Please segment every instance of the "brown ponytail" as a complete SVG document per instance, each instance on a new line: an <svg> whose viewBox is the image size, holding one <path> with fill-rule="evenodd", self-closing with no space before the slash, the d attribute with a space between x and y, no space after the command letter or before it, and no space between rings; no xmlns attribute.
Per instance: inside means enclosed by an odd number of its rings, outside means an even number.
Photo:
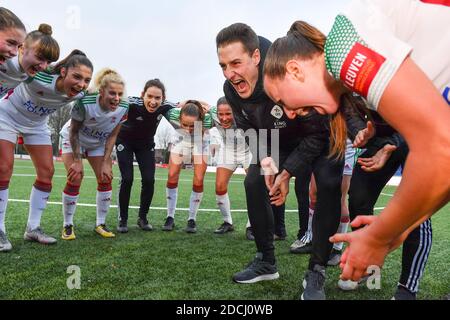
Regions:
<svg viewBox="0 0 450 320"><path fill-rule="evenodd" d="M41 24L38 29L29 33L26 38L24 44L26 48L30 48L35 45L36 47L37 54L41 56L45 59L51 62L54 62L58 60L60 55L60 48L58 43L52 36L53 31L51 26L47 24Z"/></svg>
<svg viewBox="0 0 450 320"><path fill-rule="evenodd" d="M346 146L347 136L347 127L346 123L345 118L340 108L337 113L331 116L330 125L330 147L329 158L333 158L344 159L345 157Z"/></svg>
<svg viewBox="0 0 450 320"><path fill-rule="evenodd" d="M293 59L297 59L308 60L317 55L323 54L326 40L326 36L318 29L304 21L295 21L292 25L286 36L278 39L273 43L267 54L264 67L264 75L272 79L282 79L287 74L286 66L287 62ZM345 154L347 133L347 128L345 118L342 113L338 111L338 113L332 116L330 123L330 157L336 157L340 159L344 158Z"/></svg>
<svg viewBox="0 0 450 320"><path fill-rule="evenodd" d="M315 55L323 53L326 40L326 36L321 31L309 24L303 21L296 21L291 27L286 36L278 39L273 43L266 56L264 67L264 75L265 75L272 79L279 79L284 77L286 73L286 65L288 61L296 58L309 59L313 58Z"/></svg>
<svg viewBox="0 0 450 320"><path fill-rule="evenodd" d="M59 62L54 66L51 69L51 74L60 74L62 68L68 69L79 65L83 65L91 69L92 70L94 70L92 62L88 59L85 53L79 50L73 50L66 58Z"/></svg>

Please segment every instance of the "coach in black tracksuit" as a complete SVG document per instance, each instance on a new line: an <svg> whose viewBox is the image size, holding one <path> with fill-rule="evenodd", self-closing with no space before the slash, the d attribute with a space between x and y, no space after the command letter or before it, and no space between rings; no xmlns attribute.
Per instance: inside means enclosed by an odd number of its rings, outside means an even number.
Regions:
<svg viewBox="0 0 450 320"><path fill-rule="evenodd" d="M130 97L129 104L128 120L123 124L116 142L116 148L118 161L121 174L121 178L119 196L119 217L120 221L118 231L123 233L127 232L128 211L132 186L134 177L134 168L133 164L135 155L138 163L142 179L142 186L140 200L140 204L138 225L144 230L150 231L152 229L148 222L147 217L154 193L155 175L155 145L154 138L158 126L161 120L174 106L167 103L162 105L154 112L149 112L144 105L143 99Z"/></svg>
<svg viewBox="0 0 450 320"><path fill-rule="evenodd" d="M354 105L353 107L347 106L344 111L350 136L353 140L358 132L366 128L366 119L370 120L374 125L377 134L365 145L366 151L359 157L364 158L370 158L386 146L390 145L398 148L391 154L389 159L379 171L367 172L362 169L361 164L357 163L354 168L349 191L349 209L351 220L362 214L373 214L376 202L385 186L399 168L404 166L409 150L404 138L385 122L377 112L366 109L364 105ZM396 300L415 299L432 245L432 231L431 220L429 219L410 233L403 246L402 271L397 291L394 297Z"/></svg>
<svg viewBox="0 0 450 320"><path fill-rule="evenodd" d="M265 56L271 44L267 39L259 36L259 49L261 57L258 80L250 97L245 99L240 96L230 82L226 81L224 85L224 93L233 111L237 127L245 131L252 129L256 130L263 129L279 130L280 143L279 150L268 150L267 154L260 148L250 145L253 156L258 159L258 164L251 165L246 176L245 186L249 219L253 228L258 254L253 262L247 269L234 275L233 280L240 283L251 283L263 280L272 280L278 277L275 261L273 238L274 221L268 192L259 162L264 158L279 151L279 168L301 179L306 176L305 172L312 166L316 175L318 184L318 205L315 225L321 227L318 231L309 268L317 264L326 266L332 247L328 238L335 233L339 225L340 213L341 186L343 167L343 161L336 161L328 158L329 150L329 116L322 116L314 112L304 117L293 119L289 119L282 108L276 105L266 94L263 87L263 68ZM218 35L217 45L219 49L222 45L220 40L227 28ZM234 41L224 40L224 46ZM236 25L231 25L228 30L232 29ZM266 145L272 144L269 139Z"/></svg>

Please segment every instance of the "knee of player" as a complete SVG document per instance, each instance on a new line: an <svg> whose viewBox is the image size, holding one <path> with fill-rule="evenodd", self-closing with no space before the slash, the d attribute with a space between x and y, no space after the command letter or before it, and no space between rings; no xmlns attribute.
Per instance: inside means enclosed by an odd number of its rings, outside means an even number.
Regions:
<svg viewBox="0 0 450 320"><path fill-rule="evenodd" d="M174 182L178 183L179 178L180 174L178 171L173 171L169 170L168 179L171 183Z"/></svg>
<svg viewBox="0 0 450 320"><path fill-rule="evenodd" d="M167 181L166 188L169 189L177 189L178 187L178 181L169 181L171 180Z"/></svg>
<svg viewBox="0 0 450 320"><path fill-rule="evenodd" d="M108 192L112 191L112 183L111 181L107 182L102 182L98 181L97 191L102 192Z"/></svg>
<svg viewBox="0 0 450 320"><path fill-rule="evenodd" d="M202 175L195 175L193 181L193 185L199 186L203 186L204 176Z"/></svg>
<svg viewBox="0 0 450 320"><path fill-rule="evenodd" d="M263 182L262 176L251 174L253 175L248 174L245 179L244 184L246 190L253 190L255 187L257 190L258 186L260 186L262 183L264 186L264 180Z"/></svg>
<svg viewBox="0 0 450 320"><path fill-rule="evenodd" d="M228 191L228 185L225 183L216 183L216 190L215 188L216 195L217 195L221 196L226 194Z"/></svg>
<svg viewBox="0 0 450 320"><path fill-rule="evenodd" d="M220 185L216 185L216 191L215 189L216 195L221 196L222 196L228 193L228 186L226 184L222 184Z"/></svg>
<svg viewBox="0 0 450 320"><path fill-rule="evenodd" d="M341 195L341 181L342 181L340 177L327 177L326 179L322 179L319 184L319 182L317 182L317 192L331 194L337 194ZM317 198L317 193L316 196Z"/></svg>
<svg viewBox="0 0 450 320"><path fill-rule="evenodd" d="M204 191L204 187L203 183L197 183L199 184L194 183L193 186L193 191L197 193L203 193Z"/></svg>
<svg viewBox="0 0 450 320"><path fill-rule="evenodd" d="M120 181L121 185L130 186L132 186L134 181L133 176L129 175L131 176L122 176L120 179Z"/></svg>
<svg viewBox="0 0 450 320"><path fill-rule="evenodd" d="M13 164L4 163L0 163L0 180L5 181L9 181L12 175L13 171Z"/></svg>
<svg viewBox="0 0 450 320"><path fill-rule="evenodd" d="M142 185L145 186L151 186L155 184L155 178L153 177L143 177L142 180Z"/></svg>
<svg viewBox="0 0 450 320"><path fill-rule="evenodd" d="M82 177L78 177L76 178L68 178L68 181L67 182L72 185L80 186L83 180L83 178Z"/></svg>
<svg viewBox="0 0 450 320"><path fill-rule="evenodd" d="M53 163L52 164L40 166L37 168L36 169L38 177L38 178L40 181L44 181L48 183L52 183L51 182L55 172L55 169Z"/></svg>

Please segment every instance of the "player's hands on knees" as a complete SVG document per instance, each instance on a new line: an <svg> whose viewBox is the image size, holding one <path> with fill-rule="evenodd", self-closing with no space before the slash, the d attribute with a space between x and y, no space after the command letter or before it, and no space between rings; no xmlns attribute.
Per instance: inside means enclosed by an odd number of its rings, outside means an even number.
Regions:
<svg viewBox="0 0 450 320"><path fill-rule="evenodd" d="M74 183L81 182L81 179L82 181L84 175L84 171L83 166L81 161L75 161L70 167L68 171L67 177L70 182Z"/></svg>
<svg viewBox="0 0 450 320"><path fill-rule="evenodd" d="M397 147L393 145L387 144L382 148L373 156L369 158L359 158L357 162L360 166L361 164L361 169L367 172L373 172L382 169L390 158L392 154L397 148Z"/></svg>
<svg viewBox="0 0 450 320"><path fill-rule="evenodd" d="M273 187L275 182L275 177L278 172L278 169L273 158L269 157L265 157L261 162L261 167L263 171L266 186L269 192Z"/></svg>
<svg viewBox="0 0 450 320"><path fill-rule="evenodd" d="M108 183L112 181L113 180L113 176L112 167L111 163L104 161L102 165L101 172L101 178L103 182L104 183Z"/></svg>
<svg viewBox="0 0 450 320"><path fill-rule="evenodd" d="M371 121L369 121L366 128L358 132L357 136L355 138L353 145L354 148L361 148L365 147L369 140L375 136L376 130Z"/></svg>
<svg viewBox="0 0 450 320"><path fill-rule="evenodd" d="M284 179L279 175L278 175L275 181L274 186L270 191L269 193L271 202L272 205L279 206L283 205L286 202L287 196L289 192L289 183L290 179Z"/></svg>

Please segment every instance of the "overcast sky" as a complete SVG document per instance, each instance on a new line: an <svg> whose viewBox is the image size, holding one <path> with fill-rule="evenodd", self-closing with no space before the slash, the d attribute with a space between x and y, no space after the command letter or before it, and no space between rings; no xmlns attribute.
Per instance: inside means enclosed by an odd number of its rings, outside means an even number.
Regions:
<svg viewBox="0 0 450 320"><path fill-rule="evenodd" d="M127 83L128 95L140 95L146 81L153 78L159 78L165 83L169 100L175 102L187 99L199 99L214 104L223 93L222 88L224 79L218 64L214 38L221 29L235 22L244 22L251 26L256 32L272 41L285 34L295 20L304 20L314 25L327 34L330 29L336 16L350 0L220 0L160 0L156 1L128 0L2 0L0 4L16 13L26 25L29 31L34 30L43 22L52 25L55 37L61 46L63 57L75 48L83 50L93 62L97 71L104 67L110 67L121 73Z"/></svg>

